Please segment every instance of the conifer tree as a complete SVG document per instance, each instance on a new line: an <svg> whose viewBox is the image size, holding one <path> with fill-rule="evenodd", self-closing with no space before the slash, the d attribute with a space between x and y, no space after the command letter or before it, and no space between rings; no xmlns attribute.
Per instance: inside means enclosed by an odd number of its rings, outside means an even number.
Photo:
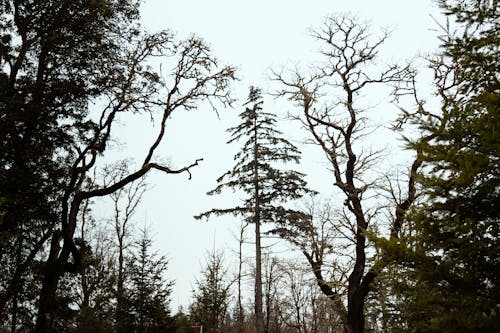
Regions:
<svg viewBox="0 0 500 333"><path fill-rule="evenodd" d="M255 245L256 253L255 276L255 312L257 333L264 333L264 323L262 305L261 239L261 224L266 223L280 223L284 221L289 211L284 205L286 201L300 198L304 194L310 192L306 187L304 174L294 171L280 169L285 163L292 162L298 163L300 159L300 153L297 147L282 137L282 133L276 129L276 115L263 111L263 100L261 90L255 87L251 87L245 110L239 115L242 121L238 126L227 129L231 134L231 138L228 143L243 141L242 149L234 156L235 164L233 168L225 173L217 180L218 186L207 195L220 194L224 188L228 188L246 193L246 197L242 203L234 207L223 209L214 209L197 216L196 218L227 214L240 215L255 226Z"/></svg>
<svg viewBox="0 0 500 333"><path fill-rule="evenodd" d="M453 1L443 0L438 3L457 27L455 34L447 30L442 38L441 52L432 62L438 95L443 99L440 113L418 119L426 138L414 143L414 147L422 152L425 167L420 177L426 200L409 218L412 224L411 235L407 244L410 249L403 257L404 275L396 285L401 297L399 307L402 312L397 314L396 324L402 332L411 328L416 332L498 332L500 328L500 240L499 236L500 186L499 98L498 27L498 7L496 1Z"/></svg>
<svg viewBox="0 0 500 333"><path fill-rule="evenodd" d="M141 237L136 243L137 251L128 258L127 267L128 272L124 298L123 302L128 311L123 313L121 318L117 321L117 328L118 332L164 332L171 328L173 322L169 308L173 282L165 279L164 275L168 266L168 261L164 256L158 257L157 253L151 252L152 240L148 235L146 230L143 230Z"/></svg>
<svg viewBox="0 0 500 333"><path fill-rule="evenodd" d="M221 333L225 332L225 323L231 295L230 288L232 283L229 281L227 271L224 266L222 254L218 253L214 250L208 254L206 263L202 272L202 278L196 282L197 288L193 293L194 301L190 308L190 317L192 322L202 324L205 333Z"/></svg>

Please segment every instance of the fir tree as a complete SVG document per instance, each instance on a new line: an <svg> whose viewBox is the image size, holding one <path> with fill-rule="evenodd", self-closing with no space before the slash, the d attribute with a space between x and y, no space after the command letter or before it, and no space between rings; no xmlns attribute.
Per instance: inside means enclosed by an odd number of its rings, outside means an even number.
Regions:
<svg viewBox="0 0 500 333"><path fill-rule="evenodd" d="M255 226L256 261L255 270L255 312L257 333L264 333L264 324L262 306L261 240L261 224L266 223L282 223L286 218L288 211L283 205L286 201L296 199L308 192L303 174L295 171L279 169L286 163L291 162L299 163L300 153L297 147L282 137L282 133L276 129L276 118L274 114L263 111L263 102L261 90L255 87L251 87L245 110L239 115L242 121L238 126L228 129L231 134L231 138L228 143L243 141L242 149L234 156L235 164L232 170L227 171L217 180L218 186L207 194L211 195L219 194L226 188L241 191L247 195L241 205L224 209L214 209L195 217L198 218L226 214L241 215Z"/></svg>
<svg viewBox="0 0 500 333"><path fill-rule="evenodd" d="M163 332L171 328L172 320L169 307L170 301L170 295L172 291L173 282L165 280L164 274L167 270L168 264L168 260L163 256L159 257L156 253L151 252L152 241L149 237L146 230L143 230L141 238L136 242L137 252L128 257L127 268L128 274L127 278L123 305L128 311L123 311L117 323L117 330L120 332Z"/></svg>
<svg viewBox="0 0 500 333"><path fill-rule="evenodd" d="M202 324L206 333L221 333L225 332L225 323L230 299L231 295L230 291L231 283L228 279L226 270L223 263L223 255L213 251L208 255L206 264L202 271L202 278L196 282L197 288L193 293L194 301L190 308L190 317L192 322Z"/></svg>
<svg viewBox="0 0 500 333"><path fill-rule="evenodd" d="M411 328L417 332L498 332L500 328L500 243L499 239L500 183L500 143L498 137L499 124L498 39L498 8L495 1L444 1L438 1L445 13L455 19L459 29L454 35L448 31L442 38L442 53L431 63L435 72L437 92L443 99L440 114L419 120L426 137L413 146L421 152L426 166L421 175L421 184L428 199L409 218L413 225L409 242L410 250L403 259L406 269L398 284L401 298L397 324L402 332Z"/></svg>

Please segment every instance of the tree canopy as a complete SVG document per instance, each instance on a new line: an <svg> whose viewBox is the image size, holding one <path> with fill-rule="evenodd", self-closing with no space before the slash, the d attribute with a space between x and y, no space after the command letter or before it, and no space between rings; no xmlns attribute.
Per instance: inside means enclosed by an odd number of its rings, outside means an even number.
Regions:
<svg viewBox="0 0 500 333"><path fill-rule="evenodd" d="M0 332L180 332L233 333L500 332L500 230L499 53L499 8L497 0L434 0L445 19L434 18L440 33L438 50L422 59L394 63L383 53L391 34L385 29L377 34L369 23L352 14L331 14L310 35L319 47L317 55L270 71L271 94L253 85L243 95L238 123L228 128L228 147L237 147L232 165L217 165L223 171L209 195L230 203L199 214L195 219L229 216L240 223L237 253L232 258L214 245L193 288L191 304L174 314L171 308L177 298L168 262L188 267L182 258L158 254L150 232L135 229L141 203L160 203L162 231L178 236L178 227L198 209L192 191L176 209L185 209L186 218L180 218L170 210L175 201L159 196L150 201L153 186L177 196L183 189L156 181L147 187L150 174L197 176L210 178L210 168L199 168L204 156L181 157L194 152L185 143L201 139L198 127L214 131L197 117L184 124L178 113L207 109L220 118L219 110L235 105L231 84L237 79L235 67L220 64L208 42L193 34L181 38L170 29L148 32L141 21L142 1L133 0L0 0ZM320 183L321 194L307 188L306 171ZM323 156L323 179L318 179L316 156ZM141 133L121 132L137 120ZM271 110L266 98L276 97L278 106ZM191 226L190 243L202 227ZM249 241L244 232L253 227L254 239ZM299 143L293 130L308 137ZM404 162L394 163L397 148ZM185 256L193 257L187 238ZM163 247L174 247L158 235ZM251 49L267 57L269 50ZM426 77L426 69L434 76L422 85ZM302 155L315 157L303 164ZM433 89L434 94L423 95L426 88ZM402 143L396 148L398 132Z"/></svg>
<svg viewBox="0 0 500 333"><path fill-rule="evenodd" d="M419 180L425 200L408 217L411 233L408 240L409 252L403 264L407 269L403 274L412 278L401 280L403 319L405 326L419 332L493 332L499 329L500 297L499 290L500 262L497 255L500 250L499 234L500 188L500 142L496 133L499 127L498 107L499 103L498 58L498 9L495 3L486 1L468 2L439 1L440 5L451 20L450 25L443 27L441 50L430 62L435 74L437 93L442 102L441 110L429 116L414 115L426 139L416 141L411 145L422 152L424 163Z"/></svg>

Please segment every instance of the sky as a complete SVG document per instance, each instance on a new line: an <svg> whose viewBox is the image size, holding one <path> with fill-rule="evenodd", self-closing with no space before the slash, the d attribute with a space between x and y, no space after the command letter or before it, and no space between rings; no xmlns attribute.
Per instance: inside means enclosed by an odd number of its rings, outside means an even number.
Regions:
<svg viewBox="0 0 500 333"><path fill-rule="evenodd" d="M310 30L320 26L328 15L349 13L372 23L374 34L382 27L392 30L391 37L383 47L382 62L405 61L437 49L436 24L433 18L439 18L439 11L431 0L353 0L349 1L331 0L310 0L306 1L264 0L245 1L235 0L145 0L141 8L143 25L149 32L170 29L183 39L195 33L208 43L221 63L236 66L239 79L233 86L233 94L237 101L232 109L219 109L220 118L206 106L194 111L174 114L167 128L166 142L160 147L162 156L177 167L188 165L198 158L205 159L192 172L192 180L186 174L174 175L155 173L148 177L149 189L135 215L135 226L150 225L156 250L170 260L167 276L175 281L172 303L173 312L181 305L187 306L207 251L213 249L224 250L227 265L231 268L236 264L233 251L237 249L238 220L231 218L214 219L204 222L194 220L193 216L209 209L227 207L238 201L230 191L224 196L208 197L205 193L215 187L217 178L232 166L233 157L239 146L225 144L229 138L226 128L236 125L250 85L259 86L266 92L271 92L278 87L269 80L270 70L297 64L308 65L316 56L317 45L310 36ZM301 144L307 137L307 133L289 121L283 120L283 126L293 141L303 149L303 162L293 168L306 174L311 187L328 197L333 190L331 176L327 170L326 161L315 146ZM148 136L151 127L148 120L135 119L121 122L119 132L124 138L120 147L122 153L141 161L148 143L143 138ZM283 117L293 107L285 101L266 97L264 107L267 112L273 110ZM389 150L401 147L402 143L390 137ZM387 106L376 112L397 112L395 106ZM248 243L245 255L252 256L252 246ZM380 120L388 116L380 113ZM107 213L105 208L101 214Z"/></svg>

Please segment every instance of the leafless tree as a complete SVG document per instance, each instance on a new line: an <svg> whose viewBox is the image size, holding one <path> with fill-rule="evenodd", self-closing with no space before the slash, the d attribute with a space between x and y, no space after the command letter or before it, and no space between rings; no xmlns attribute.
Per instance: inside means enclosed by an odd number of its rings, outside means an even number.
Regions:
<svg viewBox="0 0 500 333"><path fill-rule="evenodd" d="M111 195L154 170L168 174L190 173L191 168L195 167L202 159L197 160L178 168L158 161L157 150L165 138L166 126L175 111L196 109L201 102L209 102L214 109L219 102L224 106L232 103L228 88L231 81L235 79L235 70L231 67L220 67L206 44L198 38L194 36L182 41L177 42L171 32L166 31L154 34L138 34L130 37L130 46L117 56L116 62L124 65L109 67L118 71L109 73L116 78L114 85L100 97L100 113L92 128L76 146L70 156L74 157L61 204L61 218L58 229L53 233L41 290L36 329L37 333L51 331L55 310L55 296L59 280L65 272L77 272L81 262L81 255L74 241L74 237L79 213L86 200ZM157 131L139 167L110 183L95 183L89 190L84 186L97 161L105 154L112 135L112 130L122 113L140 113L155 118L159 116ZM165 60L168 71L165 78L146 63L154 58Z"/></svg>
<svg viewBox="0 0 500 333"><path fill-rule="evenodd" d="M320 272L323 265L322 247L313 242L308 250L304 251L321 289L334 303L342 320L345 331L351 333L365 332L364 310L366 297L376 277L387 264L390 256L383 253L372 256L369 247L369 235L380 222L377 207L373 207L370 202L379 195L378 181L369 175L375 163L380 163L380 152L365 148L360 140L371 133L367 130L368 117L366 111L361 104L362 96L373 91L372 86L380 86L381 90L375 93L383 92L383 87L391 88L389 95L395 99L414 92L414 72L409 65L401 66L395 65L375 66L375 61L382 45L388 37L388 32L372 42L368 25L348 16L329 17L323 26L311 34L322 46L323 61L312 67L308 73L298 70L274 72L273 77L282 86L276 95L288 98L302 111L293 117L299 119L312 136L312 141L320 147L327 157L333 176L335 185L343 195L343 207L336 222L345 226L343 233L337 227L336 234L351 242L352 251L348 273L343 271L343 267L333 266L331 270L341 270L334 275L346 275L346 295L339 289L328 284ZM390 238L397 239L404 215L415 196L414 176L422 161L417 157L410 170L405 197L394 205L395 217L390 223ZM302 219L306 225L311 223L311 216L304 215Z"/></svg>
<svg viewBox="0 0 500 333"><path fill-rule="evenodd" d="M113 216L112 220L114 230L116 234L116 244L118 252L117 265L117 309L120 309L120 305L123 296L124 272L124 263L125 251L131 244L127 242L127 238L130 234L130 225L131 219L135 213L144 193L147 189L147 185L143 177L127 185L110 194L113 207ZM121 178L129 172L128 167L129 161L125 160L114 165L106 166L105 171L105 183L111 183Z"/></svg>
<svg viewBox="0 0 500 333"><path fill-rule="evenodd" d="M245 231L248 224L247 222L241 222L239 230L238 241L238 269L236 278L237 286L237 333L244 333L244 318L245 320L243 303L242 286L243 277L244 273L243 269L244 261L243 250L243 246L245 242Z"/></svg>

